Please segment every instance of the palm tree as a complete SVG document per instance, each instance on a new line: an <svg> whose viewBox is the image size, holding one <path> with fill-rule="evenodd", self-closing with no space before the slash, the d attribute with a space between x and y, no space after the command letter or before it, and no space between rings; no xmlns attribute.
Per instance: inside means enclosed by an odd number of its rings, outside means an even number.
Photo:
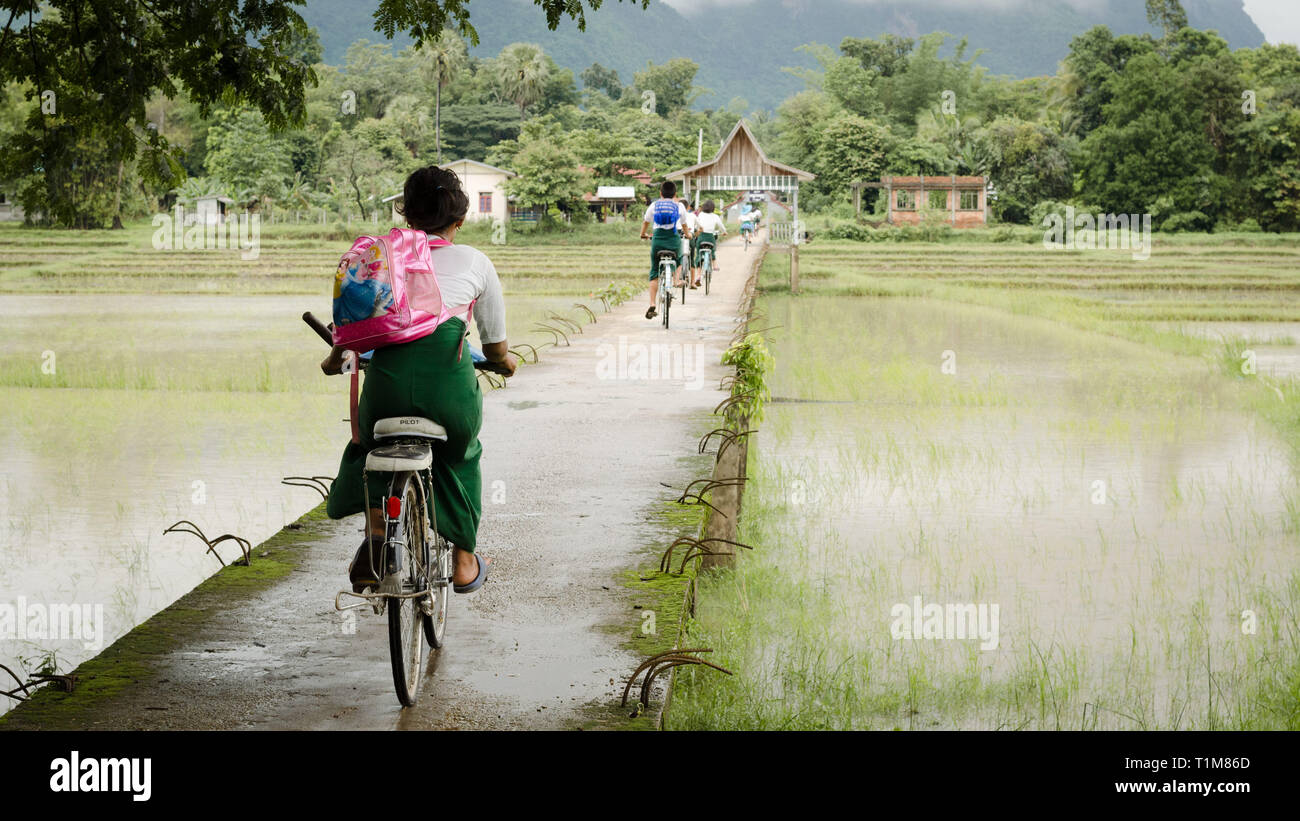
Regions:
<svg viewBox="0 0 1300 821"><path fill-rule="evenodd" d="M519 106L522 122L527 108L541 100L550 72L550 65L542 49L536 45L524 43L515 43L504 48L496 60L494 66L497 80L504 96Z"/></svg>
<svg viewBox="0 0 1300 821"><path fill-rule="evenodd" d="M467 48L463 39L453 31L443 29L436 38L425 41L418 53L423 59L421 68L426 80L435 87L435 138L437 158L436 163L441 164L441 141L440 114L442 89L457 77L469 65Z"/></svg>
<svg viewBox="0 0 1300 821"><path fill-rule="evenodd" d="M430 122L427 111L423 109L417 96L410 94L399 94L390 101L384 115L384 119L395 123L402 139L413 157L418 157L418 148ZM441 163L439 145L439 165Z"/></svg>

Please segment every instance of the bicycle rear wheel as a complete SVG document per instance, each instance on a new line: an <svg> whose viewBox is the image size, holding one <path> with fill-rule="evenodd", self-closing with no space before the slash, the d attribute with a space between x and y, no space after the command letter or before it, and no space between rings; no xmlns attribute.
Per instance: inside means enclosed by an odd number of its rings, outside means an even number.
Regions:
<svg viewBox="0 0 1300 821"><path fill-rule="evenodd" d="M706 252L704 259L704 284L705 296L709 295L710 291L712 270L712 254Z"/></svg>
<svg viewBox="0 0 1300 821"><path fill-rule="evenodd" d="M401 499L401 511L397 522L389 525L387 549L400 550L401 565L397 573L381 582L381 591L402 594L405 598L391 597L387 601L391 661L397 695L403 706L410 707L416 703L423 668L424 648L424 617L419 598L410 595L429 590L429 551L426 538L423 494L417 473L396 475L390 485L390 495Z"/></svg>

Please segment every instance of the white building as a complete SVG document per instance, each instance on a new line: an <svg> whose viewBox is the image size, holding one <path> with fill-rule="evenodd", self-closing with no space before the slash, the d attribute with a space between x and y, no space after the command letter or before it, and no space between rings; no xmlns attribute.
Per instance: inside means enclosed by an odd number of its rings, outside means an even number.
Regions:
<svg viewBox="0 0 1300 821"><path fill-rule="evenodd" d="M205 224L218 222L222 220L227 212L229 207L234 201L228 197L217 195L206 195L195 198L194 210L198 221Z"/></svg>
<svg viewBox="0 0 1300 821"><path fill-rule="evenodd" d="M487 220L507 220L509 216L508 196L504 187L507 180L517 176L514 172L469 159L461 159L439 166L444 169L452 171L459 177L462 187L469 199L468 221ZM401 224L401 218L397 212L397 205L404 196L400 193L384 198L384 202L389 203L393 207L392 216L395 224Z"/></svg>

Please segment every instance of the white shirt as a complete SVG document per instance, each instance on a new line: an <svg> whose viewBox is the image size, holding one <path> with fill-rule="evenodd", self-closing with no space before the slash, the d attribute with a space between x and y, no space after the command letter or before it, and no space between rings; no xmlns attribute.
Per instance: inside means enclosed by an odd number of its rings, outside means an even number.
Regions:
<svg viewBox="0 0 1300 821"><path fill-rule="evenodd" d="M685 212L685 225L690 232L695 232L698 222L698 218L693 211L687 209Z"/></svg>
<svg viewBox="0 0 1300 821"><path fill-rule="evenodd" d="M478 299L472 310L482 344L490 344L507 340L505 304L500 280L493 264L486 255L471 246L455 244L429 250L444 305L455 308Z"/></svg>
<svg viewBox="0 0 1300 821"><path fill-rule="evenodd" d="M698 220L698 227L701 233L708 233L719 235L725 230L725 222L715 213L706 212L699 215Z"/></svg>

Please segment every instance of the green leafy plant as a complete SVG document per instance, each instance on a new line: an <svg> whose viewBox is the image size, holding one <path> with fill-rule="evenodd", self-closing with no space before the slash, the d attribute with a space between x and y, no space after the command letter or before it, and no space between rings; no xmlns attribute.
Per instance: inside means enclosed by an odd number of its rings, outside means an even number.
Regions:
<svg viewBox="0 0 1300 821"><path fill-rule="evenodd" d="M746 396L732 405L752 423L761 421L765 404L770 400L770 391L766 383L766 377L773 365L773 358L761 335L751 332L743 340L732 345L723 355L721 363L735 367L736 377L732 386L732 396Z"/></svg>

